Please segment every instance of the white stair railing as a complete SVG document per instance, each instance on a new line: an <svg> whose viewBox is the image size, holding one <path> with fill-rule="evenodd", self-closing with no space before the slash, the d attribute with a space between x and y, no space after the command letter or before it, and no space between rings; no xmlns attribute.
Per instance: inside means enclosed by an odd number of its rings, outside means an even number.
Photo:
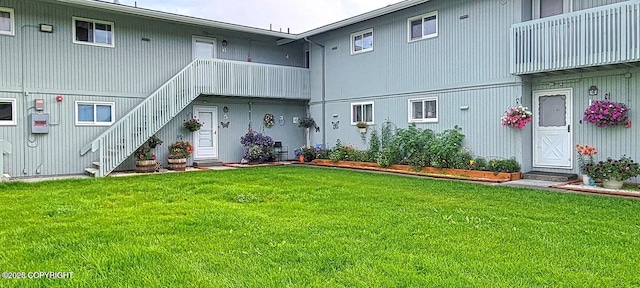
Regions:
<svg viewBox="0 0 640 288"><path fill-rule="evenodd" d="M98 151L100 165L95 177L102 177L108 174L133 154L135 150L176 116L182 110L190 104L200 94L196 89L194 73L194 64L198 60L194 60L132 110L123 117L93 141L90 146L81 148L81 156L90 151L94 152Z"/></svg>

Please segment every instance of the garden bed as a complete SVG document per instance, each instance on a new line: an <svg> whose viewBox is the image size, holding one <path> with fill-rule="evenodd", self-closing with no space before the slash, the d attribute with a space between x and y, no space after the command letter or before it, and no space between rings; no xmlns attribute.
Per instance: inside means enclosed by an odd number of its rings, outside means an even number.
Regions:
<svg viewBox="0 0 640 288"><path fill-rule="evenodd" d="M309 163L313 165L355 169L381 171L405 174L427 176L436 178L459 179L486 182L494 182L499 183L521 179L521 172L511 173L496 173L489 171L468 170L458 169L452 169L428 167L424 167L419 171L414 170L410 165L394 165L384 168L377 163L348 161L340 161L334 162L330 160L322 159L315 159Z"/></svg>
<svg viewBox="0 0 640 288"><path fill-rule="evenodd" d="M622 189L611 189L605 188L601 186L594 186L584 185L581 180L579 181L574 181L551 186L553 188L579 192L592 193L619 196L629 197L640 198L640 192L638 188L638 184L633 184L625 183Z"/></svg>

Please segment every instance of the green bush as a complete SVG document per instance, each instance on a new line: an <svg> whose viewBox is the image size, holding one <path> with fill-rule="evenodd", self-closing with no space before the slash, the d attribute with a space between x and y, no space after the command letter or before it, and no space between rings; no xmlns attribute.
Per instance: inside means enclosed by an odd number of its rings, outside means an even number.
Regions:
<svg viewBox="0 0 640 288"><path fill-rule="evenodd" d="M369 144L369 148L366 152L365 159L362 161L367 162L377 162L378 159L380 154L380 147L381 145L380 140L377 133L377 130L373 129L371 133Z"/></svg>
<svg viewBox="0 0 640 288"><path fill-rule="evenodd" d="M398 129L397 133L393 135L382 151L377 163L384 167L387 167L394 164L407 164L418 170L430 162L430 158L429 147L435 136L434 132L428 129L424 130L419 129L412 123L407 129Z"/></svg>
<svg viewBox="0 0 640 288"><path fill-rule="evenodd" d="M461 150L457 152L455 157L453 159L452 163L452 167L456 169L472 169L472 166L473 156L470 150L466 149L461 149Z"/></svg>
<svg viewBox="0 0 640 288"><path fill-rule="evenodd" d="M474 170L487 171L489 170L487 160L481 157L477 157L474 159L474 163L471 165L471 169Z"/></svg>
<svg viewBox="0 0 640 288"><path fill-rule="evenodd" d="M489 161L488 166L488 170L493 171L495 175L496 174L502 172L512 173L516 172L520 172L521 168L519 163L513 158L509 159L493 159Z"/></svg>
<svg viewBox="0 0 640 288"><path fill-rule="evenodd" d="M456 125L453 129L446 130L435 137L435 140L430 142L431 161L430 162L434 167L443 168L455 168L455 160L462 148L462 143L465 136L459 132L463 129Z"/></svg>

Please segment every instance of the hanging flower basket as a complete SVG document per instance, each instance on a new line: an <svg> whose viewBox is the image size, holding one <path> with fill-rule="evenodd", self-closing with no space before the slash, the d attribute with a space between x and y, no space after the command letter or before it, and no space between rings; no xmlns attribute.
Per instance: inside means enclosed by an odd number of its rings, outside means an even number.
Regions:
<svg viewBox="0 0 640 288"><path fill-rule="evenodd" d="M186 129L192 132L194 132L200 130L200 129L204 123L205 122L200 122L195 117L185 121L184 124L183 124Z"/></svg>
<svg viewBox="0 0 640 288"><path fill-rule="evenodd" d="M629 122L628 113L629 109L625 104L613 102L606 100L598 100L592 101L591 105L585 110L583 120L602 128L606 128L612 126L625 125Z"/></svg>
<svg viewBox="0 0 640 288"><path fill-rule="evenodd" d="M521 106L511 107L506 110L505 115L501 117L502 125L504 126L513 127L517 129L523 129L528 123L532 122L532 113L526 109L529 108Z"/></svg>
<svg viewBox="0 0 640 288"><path fill-rule="evenodd" d="M274 126L275 125L274 116L273 114L268 114L270 113L266 114L265 115L263 119L264 124L266 128L270 128Z"/></svg>

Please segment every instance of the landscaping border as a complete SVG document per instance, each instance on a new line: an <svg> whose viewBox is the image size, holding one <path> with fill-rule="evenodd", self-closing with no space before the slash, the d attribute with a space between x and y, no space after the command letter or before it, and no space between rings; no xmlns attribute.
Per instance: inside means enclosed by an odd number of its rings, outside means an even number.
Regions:
<svg viewBox="0 0 640 288"><path fill-rule="evenodd" d="M434 178L439 178L465 180L485 182L501 183L521 179L521 172L511 173L505 173L503 172L495 174L494 172L486 171L455 169L427 167L422 168L420 171L415 171L410 165L392 165L386 168L381 167L376 163L349 161L340 161L334 162L330 160L322 159L315 159L307 164L319 166L334 167L363 170L382 171L402 174L426 176Z"/></svg>

